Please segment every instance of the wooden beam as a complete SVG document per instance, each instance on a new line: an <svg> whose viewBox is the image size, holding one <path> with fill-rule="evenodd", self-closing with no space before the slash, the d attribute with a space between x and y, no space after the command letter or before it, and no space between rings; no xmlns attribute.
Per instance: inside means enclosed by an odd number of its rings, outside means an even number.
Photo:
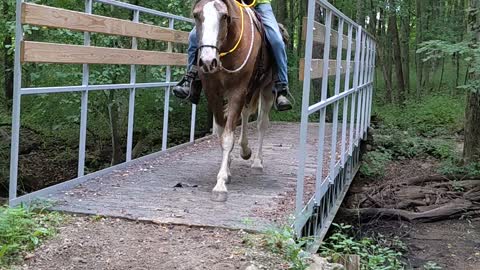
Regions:
<svg viewBox="0 0 480 270"><path fill-rule="evenodd" d="M126 49L108 48L88 46L70 45L57 44L38 42L25 41L22 45L22 53L21 62L51 63L78 64L105 64L148 65L158 65L185 66L187 63L187 55L185 54L162 52Z"/></svg>
<svg viewBox="0 0 480 270"><path fill-rule="evenodd" d="M312 64L311 79L315 79L322 78L323 76L323 70L324 60L322 59L313 59ZM334 76L336 73L337 60L329 60L329 65L328 76ZM303 80L304 78L305 60L303 57L300 61L299 76L299 80ZM342 60L341 64L342 66L341 70L341 74L345 74L346 72L347 62L346 60ZM350 66L350 71L353 72L353 61L351 61Z"/></svg>
<svg viewBox="0 0 480 270"><path fill-rule="evenodd" d="M188 32L181 31L140 23L131 22L131 21L95 15L40 5L29 3L23 3L22 23L27 24L57 28L61 28L73 30L115 35L142 38L154 40L165 41L179 43L188 44Z"/></svg>
<svg viewBox="0 0 480 270"><path fill-rule="evenodd" d="M321 44L325 44L326 28L326 26L320 23L315 21L314 24L313 38L314 42L320 43ZM332 29L331 32L331 47L333 48L337 48L338 44L338 31ZM302 40L305 41L306 39L307 22L307 18L305 16L303 20L302 35ZM346 50L348 49L348 37L347 35L343 35L343 37L342 48ZM354 40L352 36L352 51L355 51L356 48L355 43L355 38Z"/></svg>

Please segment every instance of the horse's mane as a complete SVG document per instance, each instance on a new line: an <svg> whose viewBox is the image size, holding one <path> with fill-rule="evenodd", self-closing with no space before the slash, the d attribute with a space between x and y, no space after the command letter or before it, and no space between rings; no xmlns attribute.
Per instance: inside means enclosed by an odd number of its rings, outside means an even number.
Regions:
<svg viewBox="0 0 480 270"><path fill-rule="evenodd" d="M248 5L249 5L254 1L252 0L243 0L244 3ZM202 0L195 0L193 6L194 7L197 3L201 1ZM242 0L241 0L237 0L235 1L242 2ZM221 0L224 1L226 0Z"/></svg>

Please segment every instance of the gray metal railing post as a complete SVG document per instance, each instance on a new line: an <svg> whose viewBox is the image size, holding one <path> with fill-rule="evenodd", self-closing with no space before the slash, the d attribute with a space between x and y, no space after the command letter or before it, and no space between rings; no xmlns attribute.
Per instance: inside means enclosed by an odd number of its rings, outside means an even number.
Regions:
<svg viewBox="0 0 480 270"><path fill-rule="evenodd" d="M361 124L362 111L363 93L363 88L358 88L357 91L357 107L356 124L355 129L356 127L355 145L358 146L360 142ZM362 30L361 37L361 41L360 62L359 81L359 85L362 86L363 84L363 78L365 54L365 43L366 35Z"/></svg>
<svg viewBox="0 0 480 270"><path fill-rule="evenodd" d="M370 82L371 82L370 78L370 74L372 73L371 67L373 54L372 53L372 41L369 37L368 42L368 59L367 63L366 82L369 84L366 88L366 105L364 123L363 121L364 129L364 138L365 140L367 134L369 123L369 118L371 107L371 86Z"/></svg>
<svg viewBox="0 0 480 270"><path fill-rule="evenodd" d="M349 151L349 155L353 155L354 143L355 145L354 133L357 128L355 125L355 116L356 104L357 104L356 100L359 97L358 90L360 71L361 44L361 39L363 30L361 26L357 26L356 33L356 45L354 65L355 65L354 69L353 88L355 92L352 96L351 110L350 125L350 134Z"/></svg>
<svg viewBox="0 0 480 270"><path fill-rule="evenodd" d="M163 124L162 145L162 151L163 151L167 150L168 144L168 124L169 120L170 98L170 86L168 86L165 91L164 104L164 115ZM171 80L171 67L167 65L166 72L166 81L168 84ZM170 29L174 29L174 19L170 18L169 21L169 27ZM173 50L171 42L168 42L168 52L171 52Z"/></svg>
<svg viewBox="0 0 480 270"><path fill-rule="evenodd" d="M132 160L133 141L134 121L135 108L136 88L132 87L129 91L128 119L127 136L126 162L128 162ZM136 65L131 65L130 70L130 84L134 85L136 82ZM140 18L140 12L137 10L133 10L133 22L138 23ZM132 37L132 50L136 50L138 47L138 42L136 37Z"/></svg>
<svg viewBox="0 0 480 270"><path fill-rule="evenodd" d="M20 120L21 102L22 73L20 60L21 56L21 46L23 39L23 28L21 23L22 15L22 6L23 0L16 0L16 22L15 41L14 64L14 88L12 108L12 119L11 142L11 153L9 191L9 203L17 197L17 188L19 153Z"/></svg>
<svg viewBox="0 0 480 270"><path fill-rule="evenodd" d="M373 53L372 64L372 68L371 66L372 71L370 79L371 83L371 98L370 102L371 106L369 112L368 122L368 126L370 126L371 122L371 117L373 105L373 87L374 87L373 83L375 74L376 62L376 45L374 41L373 44Z"/></svg>
<svg viewBox="0 0 480 270"><path fill-rule="evenodd" d="M346 160L346 148L347 140L346 142L347 131L348 109L349 96L346 96L343 101L343 108L342 131L341 160L342 168L344 167ZM350 69L351 61L352 45L353 25L348 24L348 43L347 47L346 66L345 79L344 88L344 92L347 92L350 88L350 79L351 67Z"/></svg>
<svg viewBox="0 0 480 270"><path fill-rule="evenodd" d="M317 161L316 179L316 183L315 202L318 203L322 196L321 192L324 180L323 177L324 160L325 137L326 115L326 107L323 107L320 111L319 127L319 131ZM326 26L323 60L322 88L321 91L321 101L325 101L327 97L328 90L330 49L333 11L329 10L326 10Z"/></svg>
<svg viewBox="0 0 480 270"><path fill-rule="evenodd" d="M363 97L362 111L361 124L361 138L364 139L365 135L366 128L365 124L367 115L367 110L368 102L367 104L369 86L367 86L362 89ZM366 34L366 49L364 67L365 65L364 72L363 77L364 77L363 81L364 83L368 83L368 76L370 68L369 69L370 53L370 41L368 36Z"/></svg>
<svg viewBox="0 0 480 270"><path fill-rule="evenodd" d="M190 142L194 142L195 140L195 136L196 118L196 114L197 106L194 104L192 104L191 121L190 128L191 126L190 135Z"/></svg>
<svg viewBox="0 0 480 270"><path fill-rule="evenodd" d="M330 171L329 181L332 185L335 181L336 173L337 146L338 134L338 126L339 110L340 100L335 102L333 112L333 122L332 129L331 148ZM340 92L341 76L342 70L343 42L344 22L344 18L339 18L338 34L337 45L336 69L335 86L334 95L337 96Z"/></svg>
<svg viewBox="0 0 480 270"><path fill-rule="evenodd" d="M22 73L21 50L24 35L22 21L22 11L24 0L16 0L15 48L14 63L14 83L12 109L12 128L10 160L9 191L9 204L13 206L45 195L55 190L59 190L77 185L86 181L94 176L111 171L116 166L113 166L85 176L85 153L87 138L88 106L88 96L91 91L130 90L129 102L126 159L126 163L117 166L123 166L132 160L135 101L135 90L141 88L149 89L158 88L166 89L176 84L169 79L168 82L160 81L148 83L136 83L136 67L131 64L130 83L91 85L89 65L82 65L82 85L34 87L22 87ZM23 95L33 95L57 93L73 93L80 92L81 96L80 121L77 178L21 196L17 196L18 188L19 149L21 118L21 99ZM85 0L85 14L92 14L93 3L100 3L126 9L134 12L133 21L138 22L140 14L143 13L170 19L170 28L174 29L174 21L193 23L192 19L114 0ZM166 133L168 129L168 107L169 91L165 90L166 100L165 108L167 121L164 122ZM192 109L191 138L194 138L196 107ZM87 30L84 34L84 46L90 46L90 34ZM137 39L132 37L132 50L137 48ZM164 150L167 146L167 135L164 139Z"/></svg>
<svg viewBox="0 0 480 270"><path fill-rule="evenodd" d="M83 64L82 79L82 85L87 88L82 92L81 97L81 108L80 127L80 131L78 161L78 177L84 176L85 172L85 162L86 140L87 121L88 115L88 100L89 92L88 94L89 76L89 64ZM85 0L85 14L92 14L93 3L92 0ZM85 31L84 36L84 46L90 46L91 43L90 38L90 33Z"/></svg>
<svg viewBox="0 0 480 270"><path fill-rule="evenodd" d="M306 164L306 144L308 128L308 121L309 115L308 111L309 105L311 81L312 57L315 8L315 4L316 0L308 0L308 12L306 36L305 57L304 79L303 84L302 113L301 117L300 138L298 157L299 163L298 168L296 190L295 217L298 219L301 214L303 208L304 192L305 162ZM300 234L301 227L298 226L294 229L299 236Z"/></svg>

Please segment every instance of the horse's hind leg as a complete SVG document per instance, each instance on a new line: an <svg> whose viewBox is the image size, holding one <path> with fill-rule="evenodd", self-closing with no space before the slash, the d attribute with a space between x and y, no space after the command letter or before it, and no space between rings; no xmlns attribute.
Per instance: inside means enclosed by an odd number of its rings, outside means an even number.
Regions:
<svg viewBox="0 0 480 270"><path fill-rule="evenodd" d="M244 101L241 97L236 97L230 99L228 103L228 114L226 124L221 139L221 144L223 152L221 167L219 172L217 176L217 183L212 192L213 198L211 198L215 201L226 201L228 196L226 184L229 178L230 156L234 146L234 133L236 125L237 120L241 113L243 107Z"/></svg>
<svg viewBox="0 0 480 270"><path fill-rule="evenodd" d="M257 126L259 135L258 142L258 148L253 161L252 168L256 169L263 170L263 145L264 137L269 125L269 114L273 104L274 98L273 94L269 91L265 91L260 95L259 112Z"/></svg>
<svg viewBox="0 0 480 270"><path fill-rule="evenodd" d="M246 107L244 107L241 114L242 118L241 132L240 135L239 144L241 147L241 156L244 160L248 160L251 158L252 152L248 144L247 129L248 121L250 114L250 110Z"/></svg>

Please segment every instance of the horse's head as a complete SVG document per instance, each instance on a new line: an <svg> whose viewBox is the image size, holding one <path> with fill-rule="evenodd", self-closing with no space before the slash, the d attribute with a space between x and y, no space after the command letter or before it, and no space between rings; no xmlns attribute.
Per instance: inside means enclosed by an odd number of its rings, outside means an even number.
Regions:
<svg viewBox="0 0 480 270"><path fill-rule="evenodd" d="M232 4L230 0L200 0L196 2L193 10L193 14L195 19L198 43L199 48L198 55L198 66L206 73L213 73L219 70L220 64L220 50L227 40L228 28L230 20L229 10Z"/></svg>

